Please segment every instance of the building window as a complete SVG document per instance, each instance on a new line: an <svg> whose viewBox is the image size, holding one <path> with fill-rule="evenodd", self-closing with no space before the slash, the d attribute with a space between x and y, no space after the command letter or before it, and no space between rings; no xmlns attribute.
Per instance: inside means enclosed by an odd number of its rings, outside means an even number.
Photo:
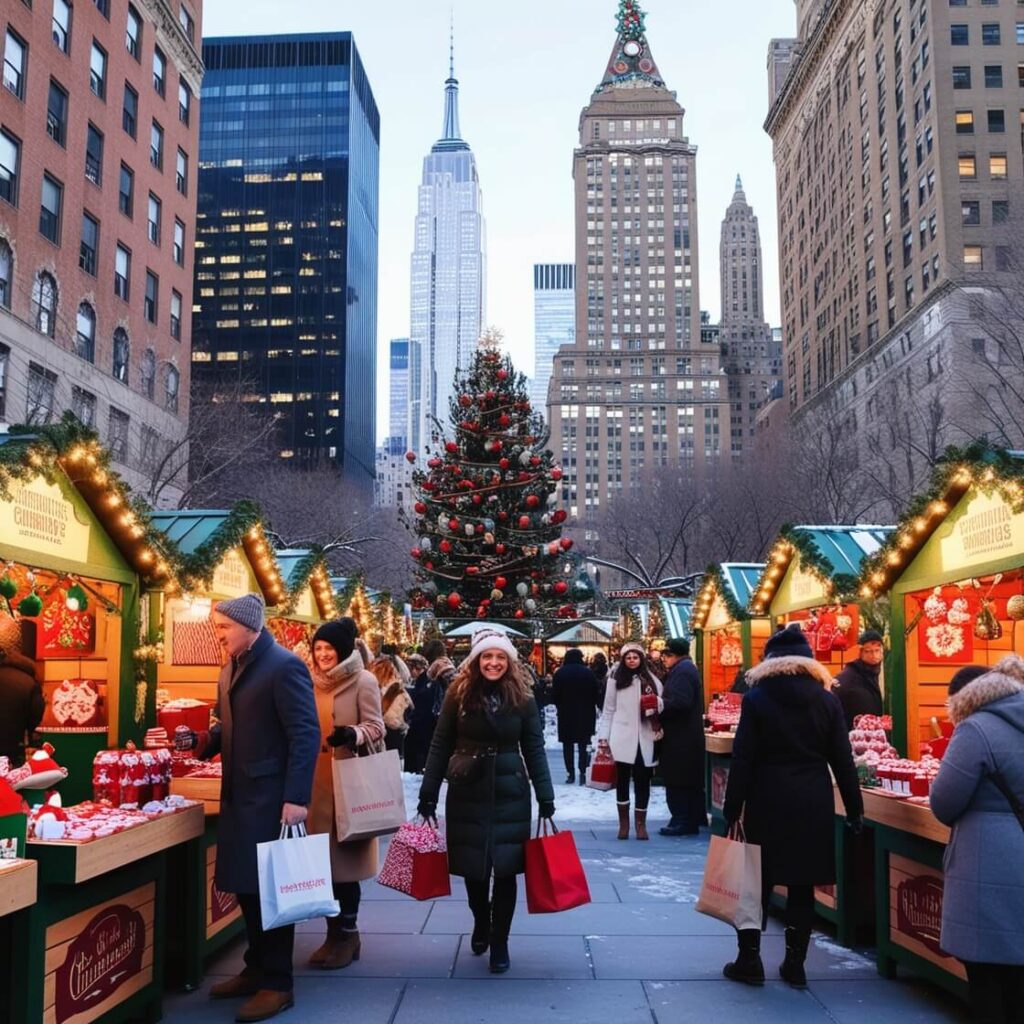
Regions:
<svg viewBox="0 0 1024 1024"><path fill-rule="evenodd" d="M0 344L0 423L6 419L6 403L9 359L10 355L10 350L7 346Z"/></svg>
<svg viewBox="0 0 1024 1024"><path fill-rule="evenodd" d="M94 39L92 45L90 63L90 87L92 92L101 99L105 99L107 68L107 54Z"/></svg>
<svg viewBox="0 0 1024 1024"><path fill-rule="evenodd" d="M953 66L952 71L953 85L954 89L967 89L971 88L971 70L970 66Z"/></svg>
<svg viewBox="0 0 1024 1024"><path fill-rule="evenodd" d="M989 133L1005 133L1005 112L1001 109L989 109L987 112L987 124Z"/></svg>
<svg viewBox="0 0 1024 1024"><path fill-rule="evenodd" d="M993 224L1007 223L1009 219L1009 202L1006 200L992 200L992 220Z"/></svg>
<svg viewBox="0 0 1024 1024"><path fill-rule="evenodd" d="M188 166L188 158L184 151L178 148L176 162L176 190L185 197L187 194Z"/></svg>
<svg viewBox="0 0 1024 1024"><path fill-rule="evenodd" d="M971 226L980 225L980 202L975 200L964 200L962 203L962 224L966 226Z"/></svg>
<svg viewBox="0 0 1024 1024"><path fill-rule="evenodd" d="M85 177L98 186L102 183L103 135L90 123L87 130L87 142L85 162Z"/></svg>
<svg viewBox="0 0 1024 1024"><path fill-rule="evenodd" d="M24 99L26 76L27 50L27 44L9 28L6 34L4 57L3 84L8 90L20 99Z"/></svg>
<svg viewBox="0 0 1024 1024"><path fill-rule="evenodd" d="M195 43L195 24L193 16L186 8L184 4L179 4L179 21L189 41Z"/></svg>
<svg viewBox="0 0 1024 1024"><path fill-rule="evenodd" d="M164 390L164 408L174 413L178 413L178 401L180 377L179 371L174 366L169 366L166 371Z"/></svg>
<svg viewBox="0 0 1024 1024"><path fill-rule="evenodd" d="M95 7L103 17L109 20L109 0L93 0Z"/></svg>
<svg viewBox="0 0 1024 1024"><path fill-rule="evenodd" d="M180 341L181 333L182 295L176 291L172 291L170 307L170 333L173 338Z"/></svg>
<svg viewBox="0 0 1024 1024"><path fill-rule="evenodd" d="M128 375L130 351L129 337L123 328L118 328L114 331L113 340L113 355L112 372L115 379L123 383L128 383Z"/></svg>
<svg viewBox="0 0 1024 1024"><path fill-rule="evenodd" d="M55 373L31 362L29 368L27 392L26 425L35 426L48 424L52 420L54 409L57 377Z"/></svg>
<svg viewBox="0 0 1024 1024"><path fill-rule="evenodd" d="M108 434L108 447L111 457L120 462L124 462L127 454L130 419L128 414L112 406L109 411Z"/></svg>
<svg viewBox="0 0 1024 1024"><path fill-rule="evenodd" d="M131 252L118 243L115 254L115 272L114 291L116 295L125 301L129 300L130 287Z"/></svg>
<svg viewBox="0 0 1024 1024"><path fill-rule="evenodd" d="M146 276L144 302L144 315L146 320L151 323L157 323L158 315L158 296L159 282L157 276L147 269Z"/></svg>
<svg viewBox="0 0 1024 1024"><path fill-rule="evenodd" d="M142 20L138 12L133 6L129 5L127 14L126 29L126 48L128 52L136 61L140 61L141 51Z"/></svg>
<svg viewBox="0 0 1024 1024"><path fill-rule="evenodd" d="M91 428L95 425L96 403L95 395L73 384L71 410L76 419L85 427Z"/></svg>
<svg viewBox="0 0 1024 1024"><path fill-rule="evenodd" d="M963 261L966 269L982 269L983 265L983 253L982 246L978 245L965 245L963 251Z"/></svg>
<svg viewBox="0 0 1024 1024"><path fill-rule="evenodd" d="M976 180L976 159L974 154L960 154L958 158L958 168L960 180Z"/></svg>
<svg viewBox="0 0 1024 1024"><path fill-rule="evenodd" d="M1016 29L1016 41L1018 45L1024 45L1024 22L1017 22L1015 27Z"/></svg>
<svg viewBox="0 0 1024 1024"><path fill-rule="evenodd" d="M952 24L950 27L950 39L951 45L958 46L964 46L969 45L969 32L968 25L964 24Z"/></svg>
<svg viewBox="0 0 1024 1024"><path fill-rule="evenodd" d="M120 168L119 189L119 208L121 212L130 218L133 216L134 174L131 169L122 163Z"/></svg>
<svg viewBox="0 0 1024 1024"><path fill-rule="evenodd" d="M56 283L53 277L47 272L40 272L36 277L33 288L33 306L36 329L41 333L54 337L56 324L57 292Z"/></svg>
<svg viewBox="0 0 1024 1024"><path fill-rule="evenodd" d="M185 258L185 227L183 223L176 219L174 227L174 235L172 253L174 261L178 266L184 266Z"/></svg>
<svg viewBox="0 0 1024 1024"><path fill-rule="evenodd" d="M143 394L148 398L153 400L155 391L156 361L154 350L151 348L147 348L144 353L140 365L140 384Z"/></svg>
<svg viewBox="0 0 1024 1024"><path fill-rule="evenodd" d="M152 122L151 133L150 162L153 166L162 171L163 167L163 159L164 133L162 127L155 120Z"/></svg>
<svg viewBox="0 0 1024 1024"><path fill-rule="evenodd" d="M92 276L96 276L97 270L97 259L99 224L89 213L83 212L82 230L81 235L79 265L83 271Z"/></svg>
<svg viewBox="0 0 1024 1024"><path fill-rule="evenodd" d="M150 193L148 199L147 228L149 240L158 246L160 242L162 211L162 205L160 201L154 194Z"/></svg>
<svg viewBox="0 0 1024 1024"><path fill-rule="evenodd" d="M12 205L17 205L17 192L20 158L20 142L5 131L0 131L0 198Z"/></svg>
<svg viewBox="0 0 1024 1024"><path fill-rule="evenodd" d="M69 53L71 22L71 7L67 0L53 0L52 37L56 46L65 54Z"/></svg>
<svg viewBox="0 0 1024 1024"><path fill-rule="evenodd" d="M1007 158L1006 154L991 154L989 157L989 175L992 180L1005 180L1007 177Z"/></svg>
<svg viewBox="0 0 1024 1024"><path fill-rule="evenodd" d="M78 308L78 317L75 324L75 354L81 358L91 362L95 361L96 353L96 312L88 302L81 302Z"/></svg>
<svg viewBox="0 0 1024 1024"><path fill-rule="evenodd" d="M955 125L957 134L973 134L974 130L974 115L972 111L955 111Z"/></svg>
<svg viewBox="0 0 1024 1024"><path fill-rule="evenodd" d="M10 309L11 305L13 277L13 252L6 240L0 238L0 307Z"/></svg>
<svg viewBox="0 0 1024 1024"><path fill-rule="evenodd" d="M1001 41L1000 34L1000 27L999 23L986 23L982 25L982 40L984 45L999 45Z"/></svg>
<svg viewBox="0 0 1024 1024"><path fill-rule="evenodd" d="M49 86L47 113L47 134L56 142L63 147L66 141L68 98L66 91L51 78Z"/></svg>
<svg viewBox="0 0 1024 1024"><path fill-rule="evenodd" d="M138 94L127 81L125 84L122 123L124 131L134 139L137 134L138 108Z"/></svg>
<svg viewBox="0 0 1024 1024"><path fill-rule="evenodd" d="M192 93L185 81L179 80L179 120L187 126L190 122L190 117L192 101Z"/></svg>
<svg viewBox="0 0 1024 1024"><path fill-rule="evenodd" d="M167 65L166 58L163 53L158 47L154 47L152 67L153 77L153 85L156 92L162 97L165 95Z"/></svg>
<svg viewBox="0 0 1024 1024"><path fill-rule="evenodd" d="M44 173L42 183L39 228L41 234L55 244L59 243L63 186L55 179Z"/></svg>
<svg viewBox="0 0 1024 1024"><path fill-rule="evenodd" d="M995 248L995 269L998 271L1007 271L1012 269L1012 252L1011 247L1007 246L997 245Z"/></svg>
<svg viewBox="0 0 1024 1024"><path fill-rule="evenodd" d="M1001 88L1003 84L1002 65L986 65L984 68L985 88Z"/></svg>

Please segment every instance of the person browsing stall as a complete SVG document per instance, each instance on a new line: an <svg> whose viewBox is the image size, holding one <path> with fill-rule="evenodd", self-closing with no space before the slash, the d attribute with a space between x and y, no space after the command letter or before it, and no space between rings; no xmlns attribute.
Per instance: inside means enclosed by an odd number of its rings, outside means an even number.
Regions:
<svg viewBox="0 0 1024 1024"><path fill-rule="evenodd" d="M877 631L869 629L861 634L859 640L860 650L858 658L849 662L836 678L836 685L833 691L839 699L842 706L848 730L853 729L855 717L866 714L881 716L883 712L883 700L880 685L880 679L884 657L883 635Z"/></svg>

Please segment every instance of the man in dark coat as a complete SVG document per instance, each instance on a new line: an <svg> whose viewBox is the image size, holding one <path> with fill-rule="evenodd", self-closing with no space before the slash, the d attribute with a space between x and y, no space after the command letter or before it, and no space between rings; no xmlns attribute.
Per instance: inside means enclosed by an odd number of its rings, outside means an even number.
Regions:
<svg viewBox="0 0 1024 1024"><path fill-rule="evenodd" d="M848 663L836 678L837 686L834 690L842 706L848 730L854 729L854 718L865 714L883 715L883 702L879 680L884 657L883 636L875 630L866 630L859 638L860 652L858 658Z"/></svg>
<svg viewBox="0 0 1024 1024"><path fill-rule="evenodd" d="M664 705L660 718L664 732L660 753L660 773L666 787L666 799L671 816L669 824L658 831L664 836L698 835L700 826L707 823L704 791L705 751L703 720L704 708L700 673L690 656L690 643L684 639L671 639L661 655L668 670L662 694Z"/></svg>
<svg viewBox="0 0 1024 1024"><path fill-rule="evenodd" d="M42 691L36 675L34 662L22 653L20 624L10 615L0 612L0 755L9 758L11 768L23 765L26 738L37 728L42 719L45 707Z"/></svg>
<svg viewBox="0 0 1024 1024"><path fill-rule="evenodd" d="M763 662L746 673L751 690L743 696L723 811L729 829L742 817L747 841L761 846L763 899L766 908L773 886L787 886L786 958L779 972L793 987L806 987L804 964L814 916L813 886L834 884L836 878L834 854L834 800L831 767L852 828L859 832L864 806L840 702L830 691L831 677L823 665L817 661L799 625L792 624L768 639ZM756 985L764 984L764 971L760 956L760 929L746 929L738 932L739 950L736 961L725 966L724 973L729 979Z"/></svg>
<svg viewBox="0 0 1024 1024"><path fill-rule="evenodd" d="M292 1006L294 926L262 930L256 844L278 839L282 825L294 826L305 822L321 738L311 678L304 662L277 644L265 626L263 602L253 594L216 604L212 618L217 637L228 658L218 680L217 709L220 726L213 729L204 756L222 755L223 771L215 880L220 891L237 894L245 920L248 945L242 974L210 989L212 998L250 997L237 1012L236 1021L263 1020Z"/></svg>
<svg viewBox="0 0 1024 1024"><path fill-rule="evenodd" d="M558 721L558 738L562 745L568 785L574 783L574 748L578 747L579 784L585 784L588 761L588 747L595 731L598 705L598 682L593 672L585 665L582 651L573 647L567 651L563 665L554 674L552 686L552 702L557 709Z"/></svg>

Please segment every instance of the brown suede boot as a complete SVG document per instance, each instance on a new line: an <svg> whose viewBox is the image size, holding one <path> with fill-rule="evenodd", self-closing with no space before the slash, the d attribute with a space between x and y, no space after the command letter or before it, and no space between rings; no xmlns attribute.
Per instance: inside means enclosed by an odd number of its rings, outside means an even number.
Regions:
<svg viewBox="0 0 1024 1024"><path fill-rule="evenodd" d="M618 828L617 839L621 840L625 840L629 838L629 814L630 806L629 802L623 803L617 803L618 819Z"/></svg>
<svg viewBox="0 0 1024 1024"><path fill-rule="evenodd" d="M647 809L635 809L635 831L637 840L648 840L649 837L646 826Z"/></svg>
<svg viewBox="0 0 1024 1024"><path fill-rule="evenodd" d="M325 960L333 951L341 936L340 916L325 918L327 930L324 943L311 954L308 961L309 966L322 966Z"/></svg>
<svg viewBox="0 0 1024 1024"><path fill-rule="evenodd" d="M236 1021L249 1024L271 1018L294 1005L293 993L273 990L262 989L257 992L240 1007L236 1015Z"/></svg>
<svg viewBox="0 0 1024 1024"><path fill-rule="evenodd" d="M333 945L320 964L321 968L325 970L334 970L348 967L352 962L359 960L361 948L360 937L358 931L342 931L333 941Z"/></svg>
<svg viewBox="0 0 1024 1024"><path fill-rule="evenodd" d="M244 973L212 986L209 994L211 999L218 1000L244 997L254 995L260 988L259 978L253 974Z"/></svg>

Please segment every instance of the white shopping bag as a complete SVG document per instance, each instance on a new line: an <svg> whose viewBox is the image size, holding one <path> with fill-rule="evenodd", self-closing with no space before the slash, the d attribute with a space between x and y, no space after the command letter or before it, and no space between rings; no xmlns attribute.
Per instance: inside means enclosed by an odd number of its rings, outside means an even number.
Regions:
<svg viewBox="0 0 1024 1024"><path fill-rule="evenodd" d="M360 757L337 759L332 762L337 840L342 841L365 839L394 833L406 820L405 802L398 751L393 750Z"/></svg>
<svg viewBox="0 0 1024 1024"><path fill-rule="evenodd" d="M315 918L340 914L340 907L333 894L329 844L331 840L328 834L307 835L305 826L300 824L294 828L282 825L280 839L257 844L257 863L262 924L264 931Z"/></svg>
<svg viewBox="0 0 1024 1024"><path fill-rule="evenodd" d="M762 928L761 846L745 842L741 826L737 825L730 837L712 836L706 862L704 877L696 910L733 926L738 930Z"/></svg>

